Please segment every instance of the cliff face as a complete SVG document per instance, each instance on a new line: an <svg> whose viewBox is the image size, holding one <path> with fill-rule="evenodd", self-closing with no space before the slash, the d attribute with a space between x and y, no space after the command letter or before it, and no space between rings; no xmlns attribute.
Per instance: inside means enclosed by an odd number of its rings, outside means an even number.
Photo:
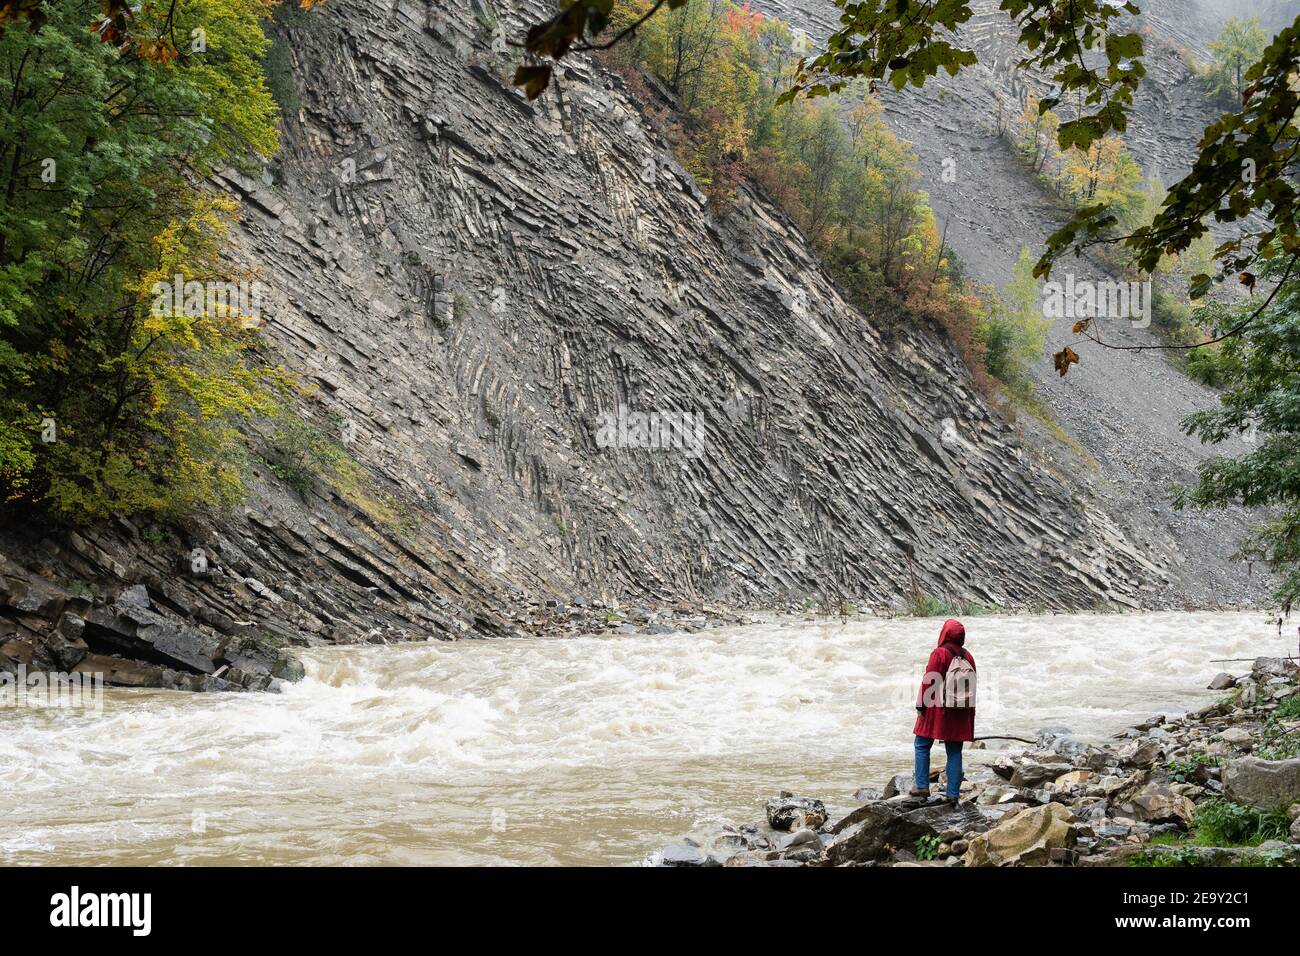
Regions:
<svg viewBox="0 0 1300 956"><path fill-rule="evenodd" d="M289 32L301 109L288 120L282 155L259 181L230 174L223 183L245 202L235 259L261 265L273 305L263 311L269 350L314 390L303 410L337 435L368 473L366 498L394 502L380 515L318 485L302 497L263 471L246 506L158 544L124 523L70 537L6 532L9 660L68 662L80 653L133 655L150 667L121 679L188 686L263 685L279 659L273 649L255 661L233 659L242 640L347 641L488 635L619 623L611 608L634 606L633 625L652 624L666 608L692 619L710 606L784 606L812 599L898 606L914 587L947 598L1010 606L1069 608L1157 603L1169 590L1161 558L1146 559L1099 507L1079 497L1020 450L1015 435L971 388L967 370L944 337L899 315L861 315L845 303L795 227L762 197L746 193L725 215L712 212L619 79L586 62L570 63L556 87L532 105L508 85L511 51L492 52L497 10L448 2L333 0ZM183 659L158 649L148 625L125 619L118 590L137 583L133 597L207 648ZM539 7L507 15L512 33ZM638 433L637 413L658 415L647 433Z"/></svg>

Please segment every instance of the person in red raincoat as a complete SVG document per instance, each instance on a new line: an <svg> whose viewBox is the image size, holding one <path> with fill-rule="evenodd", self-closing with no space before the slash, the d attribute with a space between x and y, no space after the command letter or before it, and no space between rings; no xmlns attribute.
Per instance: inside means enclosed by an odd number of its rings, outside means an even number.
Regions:
<svg viewBox="0 0 1300 956"><path fill-rule="evenodd" d="M931 748L935 740L944 740L947 757L947 777L946 798L953 803L957 802L962 778L962 742L973 740L975 708L946 708L942 706L944 678L955 657L964 656L974 670L974 658L964 649L965 637L964 626L954 618L944 621L936 648L930 653L916 702L914 787L910 792L912 796L929 796Z"/></svg>

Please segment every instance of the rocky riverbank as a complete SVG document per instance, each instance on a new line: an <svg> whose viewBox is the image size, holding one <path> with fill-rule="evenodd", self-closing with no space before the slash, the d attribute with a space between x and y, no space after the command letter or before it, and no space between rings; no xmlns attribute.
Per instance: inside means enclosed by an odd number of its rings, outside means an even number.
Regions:
<svg viewBox="0 0 1300 956"><path fill-rule="evenodd" d="M910 798L911 774L898 774L880 790L862 789L853 796L861 805L835 821L822 800L782 793L765 804L765 820L693 835L650 856L649 863L674 866L765 866L890 865L935 866L1300 865L1300 689L1295 661L1260 657L1246 676L1218 675L1210 687L1225 694L1219 701L1179 718L1154 717L1101 746L1080 741L1063 728L1043 729L1032 748L1000 753L989 763L976 764L968 754L960 801L954 807L938 796ZM943 793L942 770L933 779L932 792Z"/></svg>
<svg viewBox="0 0 1300 956"><path fill-rule="evenodd" d="M300 681L305 671L293 648L332 643L390 643L481 636L475 628L428 630L393 627L380 620L368 631L341 629L329 635L309 626L293 600L246 573L225 552L202 550L202 561L186 556L164 573L144 565L132 584L124 564L84 541L78 563L52 563L48 574L38 573L0 554L0 672L11 676L44 673L97 675L105 685L201 691L276 691L283 681ZM596 633L657 634L745 623L744 614L704 604L621 607L615 603L575 596L569 599L523 600L496 636L556 636Z"/></svg>

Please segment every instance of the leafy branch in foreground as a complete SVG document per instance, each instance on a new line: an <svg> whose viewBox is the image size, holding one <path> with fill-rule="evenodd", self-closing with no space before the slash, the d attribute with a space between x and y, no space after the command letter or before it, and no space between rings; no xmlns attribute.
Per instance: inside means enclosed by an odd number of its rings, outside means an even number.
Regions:
<svg viewBox="0 0 1300 956"><path fill-rule="evenodd" d="M1096 110L1061 124L1058 134L1062 148L1078 145L1085 149L1108 132L1124 132L1134 95L1146 71L1140 60L1144 47L1139 33L1112 31L1112 21L1141 12L1135 3L1107 0L1002 0L1001 8L1020 28L1019 43L1030 52L1019 65L1041 69L1057 83L1058 94L1043 101L1042 110L1050 109L1065 95L1077 93L1080 107L1093 106ZM955 30L973 16L971 0L936 0L920 3L909 0L837 0L843 26L829 38L825 52L801 65L782 101L801 95L820 96L839 91L852 79L887 80L896 88L921 86L941 68L953 76L978 62L974 52L954 44ZM689 0L660 0L608 41L596 41L615 18L615 0L572 0L551 18L528 29L523 45L528 56L558 60L574 52L609 47L629 36L662 8L678 9ZM516 81L535 99L551 81L551 68L545 64L522 67ZM1104 64L1089 56L1094 50L1104 53Z"/></svg>

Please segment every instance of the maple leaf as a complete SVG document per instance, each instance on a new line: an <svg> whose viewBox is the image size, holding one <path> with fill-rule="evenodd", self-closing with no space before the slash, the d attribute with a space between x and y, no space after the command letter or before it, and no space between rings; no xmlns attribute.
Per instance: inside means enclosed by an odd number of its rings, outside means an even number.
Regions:
<svg viewBox="0 0 1300 956"><path fill-rule="evenodd" d="M1067 346L1061 351L1054 354L1053 359L1054 367L1062 378L1067 374L1071 364L1078 363L1079 357L1072 349Z"/></svg>

